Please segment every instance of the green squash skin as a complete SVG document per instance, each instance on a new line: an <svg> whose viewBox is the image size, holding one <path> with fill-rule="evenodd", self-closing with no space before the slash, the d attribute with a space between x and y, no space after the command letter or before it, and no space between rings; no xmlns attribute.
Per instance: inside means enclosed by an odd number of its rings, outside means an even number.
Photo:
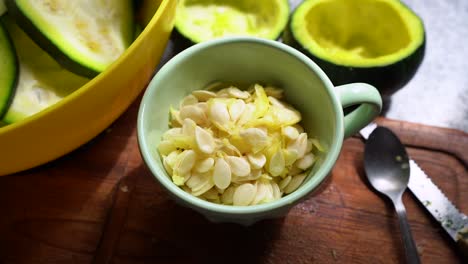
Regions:
<svg viewBox="0 0 468 264"><path fill-rule="evenodd" d="M426 38L424 34L422 44L411 54L392 64L368 67L354 67L339 65L327 61L315 56L296 40L291 28L292 15L283 36L283 42L295 48L303 53L315 62L327 75L335 86L357 82L362 82L370 84L374 86L378 89L382 96L387 97L404 87L414 76L423 60L425 53Z"/></svg>
<svg viewBox="0 0 468 264"><path fill-rule="evenodd" d="M8 9L8 13L13 17L22 30L26 33L33 39L35 43L48 53L60 64L65 68L72 72L85 77L92 78L99 74L99 73L75 61L70 58L63 52L40 31L27 16L25 16L21 10L16 4L16 0L5 0L5 3Z"/></svg>
<svg viewBox="0 0 468 264"><path fill-rule="evenodd" d="M133 9L134 10L139 10L143 4L143 1L141 0L134 0L132 1Z"/></svg>
<svg viewBox="0 0 468 264"><path fill-rule="evenodd" d="M197 44L187 37L183 35L175 28L174 29L171 33L171 38L174 50L175 55L176 54L180 52L193 45Z"/></svg>
<svg viewBox="0 0 468 264"><path fill-rule="evenodd" d="M6 39L7 43L6 44L10 46L9 48L12 52L12 58L14 66L13 72L9 85L10 87L9 92L4 98L0 98L0 120L1 120L8 110L9 107L13 99L15 93L18 80L19 70L19 64L14 45L12 40L5 26L4 26L2 21L0 19L0 29L1 33L0 34L3 34Z"/></svg>

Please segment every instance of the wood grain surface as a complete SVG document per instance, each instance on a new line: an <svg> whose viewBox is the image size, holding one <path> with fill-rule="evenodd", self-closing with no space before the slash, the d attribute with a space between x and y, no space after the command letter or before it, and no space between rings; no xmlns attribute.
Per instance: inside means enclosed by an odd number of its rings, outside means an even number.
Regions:
<svg viewBox="0 0 468 264"><path fill-rule="evenodd" d="M249 227L227 224L213 224L189 209L176 205L156 182L142 161L137 144L135 122L139 103L134 103L128 111L105 132L79 149L55 161L28 171L0 178L0 263L199 263L403 263L404 255L396 216L390 203L371 189L366 180L363 169L363 142L358 136L346 140L338 161L326 182L313 194L292 209L285 218L263 221ZM468 135L459 131L401 122L380 118L377 123L387 126L397 133L408 148L409 153L462 212L468 213ZM423 263L463 263L455 251L453 243L408 190L404 197L411 228Z"/></svg>

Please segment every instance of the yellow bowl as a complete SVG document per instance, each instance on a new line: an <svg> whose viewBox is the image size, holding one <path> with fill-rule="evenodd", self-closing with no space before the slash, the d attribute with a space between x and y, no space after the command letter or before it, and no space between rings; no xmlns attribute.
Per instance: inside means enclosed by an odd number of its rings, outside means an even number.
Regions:
<svg viewBox="0 0 468 264"><path fill-rule="evenodd" d="M0 128L0 176L14 173L34 167L55 159L73 150L87 142L101 132L124 112L146 86L160 60L174 25L176 1L170 0L145 0L141 9L140 20L145 26L141 33L124 54L104 71L86 84L54 105L30 117L16 123Z"/></svg>

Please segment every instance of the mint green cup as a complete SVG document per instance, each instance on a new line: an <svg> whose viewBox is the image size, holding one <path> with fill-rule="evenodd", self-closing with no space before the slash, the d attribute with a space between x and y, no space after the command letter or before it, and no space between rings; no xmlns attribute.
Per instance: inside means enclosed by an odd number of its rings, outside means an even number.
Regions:
<svg viewBox="0 0 468 264"><path fill-rule="evenodd" d="M379 92L372 86L362 83L353 83L335 87L326 75L312 60L293 48L279 42L250 37L230 37L204 42L193 46L181 52L165 64L157 73L149 84L143 96L138 115L137 126L139 147L144 161L155 178L174 200L181 205L191 208L200 213L213 222L231 222L248 225L260 220L285 216L291 207L307 197L323 182L330 173L339 155L344 139L352 135L371 121L380 113L382 102ZM315 137L325 146L326 151L318 160L301 186L295 191L276 201L260 205L246 206L221 205L202 200L184 191L173 183L165 170L157 148L162 135L168 128L170 107L179 105L180 100L194 90L202 89L213 82L223 82L247 84L256 83L274 85L284 90L285 100L301 112L302 116L301 124L310 137ZM356 109L345 116L342 109L354 105L359 105Z"/></svg>

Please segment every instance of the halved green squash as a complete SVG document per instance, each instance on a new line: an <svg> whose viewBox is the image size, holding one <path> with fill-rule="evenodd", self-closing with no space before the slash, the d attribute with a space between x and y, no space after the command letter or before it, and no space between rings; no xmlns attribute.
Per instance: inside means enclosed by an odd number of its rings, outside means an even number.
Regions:
<svg viewBox="0 0 468 264"><path fill-rule="evenodd" d="M68 0L57 0L53 1L43 0L6 0L9 12L15 19L22 29L43 49L70 71L89 77L93 77L102 71L123 53L133 40L134 35L133 4L131 0L72 1Z"/></svg>
<svg viewBox="0 0 468 264"><path fill-rule="evenodd" d="M288 28L284 35L284 41L300 50L316 62L327 74L335 85L339 85L354 82L366 82L375 86L384 94L390 94L402 87L411 79L417 70L424 56L425 44L425 32L423 22L413 11L398 0L306 0L297 7L292 14Z"/></svg>
<svg viewBox="0 0 468 264"><path fill-rule="evenodd" d="M1 22L3 22L11 37L17 53L19 66L19 73L15 91L10 105L2 121L7 124L14 123L30 116L56 103L89 81L89 79L73 74L65 69L29 38L8 14L3 16ZM7 76L14 76L12 73Z"/></svg>
<svg viewBox="0 0 468 264"><path fill-rule="evenodd" d="M212 39L227 36L239 35L246 36L254 36L269 39L275 39L279 38L287 24L289 16L289 5L288 0L184 0L180 0L177 9L175 27L180 34L194 43L198 43Z"/></svg>
<svg viewBox="0 0 468 264"><path fill-rule="evenodd" d="M10 104L12 96L15 90L17 80L18 72L18 64L15 49L8 32L0 20L0 118L4 115Z"/></svg>

